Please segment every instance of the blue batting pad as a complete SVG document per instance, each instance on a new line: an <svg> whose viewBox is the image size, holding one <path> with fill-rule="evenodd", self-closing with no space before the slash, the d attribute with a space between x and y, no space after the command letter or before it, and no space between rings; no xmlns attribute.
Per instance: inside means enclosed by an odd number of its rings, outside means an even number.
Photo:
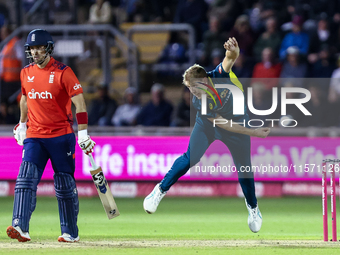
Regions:
<svg viewBox="0 0 340 255"><path fill-rule="evenodd" d="M77 191L75 181L73 177L69 174L60 172L54 174L54 183L55 187L56 195L58 202L60 220L61 230L61 234L65 233L69 234L74 238L78 237L77 216L78 216L79 208L78 192Z"/></svg>
<svg viewBox="0 0 340 255"><path fill-rule="evenodd" d="M29 222L32 214L35 209L36 205L36 194L37 186L39 182L39 175L37 167L34 163L23 161L20 167L18 176L16 182L14 200L14 205L12 222L12 226L19 226L23 232L29 232Z"/></svg>

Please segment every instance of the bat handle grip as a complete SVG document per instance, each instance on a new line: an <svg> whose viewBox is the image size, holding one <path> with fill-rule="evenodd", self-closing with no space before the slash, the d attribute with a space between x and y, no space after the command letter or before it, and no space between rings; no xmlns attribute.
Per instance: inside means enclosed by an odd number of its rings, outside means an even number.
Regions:
<svg viewBox="0 0 340 255"><path fill-rule="evenodd" d="M93 171L94 170L98 169L98 168L91 153L88 155L92 166Z"/></svg>

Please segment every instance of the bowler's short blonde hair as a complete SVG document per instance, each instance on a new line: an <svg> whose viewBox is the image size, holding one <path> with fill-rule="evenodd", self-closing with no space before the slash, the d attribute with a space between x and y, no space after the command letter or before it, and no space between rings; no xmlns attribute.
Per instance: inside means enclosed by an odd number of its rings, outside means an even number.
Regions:
<svg viewBox="0 0 340 255"><path fill-rule="evenodd" d="M190 67L184 72L183 77L183 84L187 86L188 87L190 87L190 80L193 79L199 78L203 78L207 77L207 73L203 67L197 64L194 64L194 65Z"/></svg>

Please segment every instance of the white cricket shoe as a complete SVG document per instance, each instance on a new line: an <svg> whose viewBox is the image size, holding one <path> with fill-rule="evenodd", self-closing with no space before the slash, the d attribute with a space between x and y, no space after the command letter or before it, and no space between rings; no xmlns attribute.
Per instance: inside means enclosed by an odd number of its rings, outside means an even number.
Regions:
<svg viewBox="0 0 340 255"><path fill-rule="evenodd" d="M261 229L262 223L262 215L257 204L256 208L251 208L250 204L249 206L246 200L245 202L249 213L248 218L248 225L251 231L255 233L259 231Z"/></svg>
<svg viewBox="0 0 340 255"><path fill-rule="evenodd" d="M60 237L59 235L58 241L61 242L70 242L68 243L78 242L79 240L79 236L78 236L75 238L70 235L71 234L63 233Z"/></svg>
<svg viewBox="0 0 340 255"><path fill-rule="evenodd" d="M28 232L23 232L19 226L13 227L14 226L9 226L6 231L8 236L13 239L17 239L20 242L24 242L31 241L31 239Z"/></svg>
<svg viewBox="0 0 340 255"><path fill-rule="evenodd" d="M144 200L143 205L145 212L151 214L155 212L156 212L158 206L163 197L165 196L166 192L162 192L160 189L160 184L157 184L153 190Z"/></svg>

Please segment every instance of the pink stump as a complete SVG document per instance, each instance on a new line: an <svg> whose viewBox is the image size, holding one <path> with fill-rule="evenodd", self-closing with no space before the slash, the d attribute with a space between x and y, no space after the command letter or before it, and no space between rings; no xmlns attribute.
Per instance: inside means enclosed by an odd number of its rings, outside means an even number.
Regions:
<svg viewBox="0 0 340 255"><path fill-rule="evenodd" d="M335 168L334 170L335 164L331 164L331 178L330 182L331 190L331 205L332 223L332 241L337 241L337 232L336 215L336 197L335 178Z"/></svg>
<svg viewBox="0 0 340 255"><path fill-rule="evenodd" d="M323 163L322 168L322 201L323 219L323 231L324 241L328 241L328 227L327 202L327 163Z"/></svg>

